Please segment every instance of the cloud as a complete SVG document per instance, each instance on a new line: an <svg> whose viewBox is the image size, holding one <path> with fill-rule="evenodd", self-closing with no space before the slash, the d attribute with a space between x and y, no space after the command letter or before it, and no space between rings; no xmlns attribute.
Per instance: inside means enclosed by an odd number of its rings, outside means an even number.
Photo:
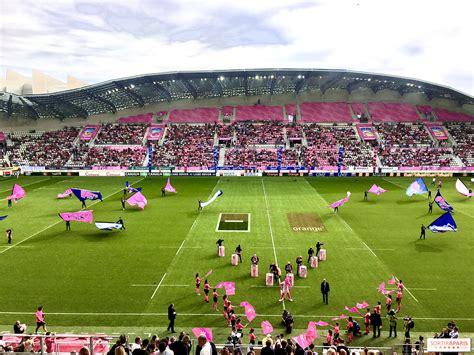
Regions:
<svg viewBox="0 0 474 355"><path fill-rule="evenodd" d="M441 1L377 0L302 1L268 0L213 0L199 1L191 0L71 1L18 1L1 1L0 40L1 68L11 67L29 74L31 68L40 69L51 75L63 78L71 74L92 83L128 76L164 71L272 67L338 68L406 76L439 83L472 94L474 93L473 52L470 44L474 26L470 16L470 0Z"/></svg>

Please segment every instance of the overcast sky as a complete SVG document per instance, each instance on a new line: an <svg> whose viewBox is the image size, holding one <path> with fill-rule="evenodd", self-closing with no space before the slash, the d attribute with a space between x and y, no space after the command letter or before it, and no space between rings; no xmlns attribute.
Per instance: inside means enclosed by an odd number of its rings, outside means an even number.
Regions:
<svg viewBox="0 0 474 355"><path fill-rule="evenodd" d="M52 1L0 0L0 68L3 76L7 67L29 75L33 67L65 81L68 73L91 83L133 75L169 71L254 68L305 68L348 69L406 76L446 85L474 95L474 44L473 0L428 1L420 0L232 0L192 0Z"/></svg>

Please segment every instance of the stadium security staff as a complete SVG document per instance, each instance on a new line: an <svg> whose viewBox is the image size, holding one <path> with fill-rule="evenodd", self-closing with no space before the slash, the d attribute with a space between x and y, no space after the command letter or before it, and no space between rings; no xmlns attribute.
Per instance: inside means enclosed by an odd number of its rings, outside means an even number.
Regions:
<svg viewBox="0 0 474 355"><path fill-rule="evenodd" d="M326 279L323 279L323 281L321 284L321 291L323 298L323 303L328 304L328 296L330 291L330 287L328 281L327 283Z"/></svg>
<svg viewBox="0 0 474 355"><path fill-rule="evenodd" d="M167 330L170 331L172 332L170 333L175 333L174 326L174 322L177 314L175 308L174 309L174 304L170 304L170 305L168 308L168 318L170 322L169 323Z"/></svg>

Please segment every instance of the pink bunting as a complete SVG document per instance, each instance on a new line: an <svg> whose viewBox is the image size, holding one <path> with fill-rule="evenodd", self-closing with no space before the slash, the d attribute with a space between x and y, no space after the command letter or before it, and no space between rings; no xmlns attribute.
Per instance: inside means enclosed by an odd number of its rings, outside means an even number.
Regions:
<svg viewBox="0 0 474 355"><path fill-rule="evenodd" d="M347 317L347 316L343 314L337 317L332 318L332 320L337 320L346 319Z"/></svg>
<svg viewBox="0 0 474 355"><path fill-rule="evenodd" d="M213 341L213 336L212 329L210 328L192 328L192 331L195 336L198 337L201 335L205 335L208 341Z"/></svg>
<svg viewBox="0 0 474 355"><path fill-rule="evenodd" d="M322 327L328 326L330 324L328 323L323 321L320 321L316 322L316 325Z"/></svg>
<svg viewBox="0 0 474 355"><path fill-rule="evenodd" d="M392 275L392 278L390 280L389 279L387 283L391 285L392 285L396 283L396 279L395 276Z"/></svg>
<svg viewBox="0 0 474 355"><path fill-rule="evenodd" d="M327 207L331 208L335 208L343 205L350 199L351 193L349 192L347 192L347 196L344 198L335 202L334 202Z"/></svg>
<svg viewBox="0 0 474 355"><path fill-rule="evenodd" d="M261 323L262 333L266 335L268 334L271 334L273 332L273 328L270 322L268 321L264 321Z"/></svg>
<svg viewBox="0 0 474 355"><path fill-rule="evenodd" d="M208 271L205 275L205 277L207 277L211 275L213 271L212 269Z"/></svg>
<svg viewBox="0 0 474 355"><path fill-rule="evenodd" d="M60 218L61 218L65 221L72 221L85 222L92 223L93 219L93 211L91 210L87 210L85 211L71 212L67 212L59 213Z"/></svg>
<svg viewBox="0 0 474 355"><path fill-rule="evenodd" d="M358 309L363 309L368 307L370 305L366 302L361 302L363 303L357 303L356 306Z"/></svg>
<svg viewBox="0 0 474 355"><path fill-rule="evenodd" d="M256 317L256 313L254 307L248 302L241 302L240 305L241 306L245 308L245 315L249 322L251 322Z"/></svg>
<svg viewBox="0 0 474 355"><path fill-rule="evenodd" d="M220 282L214 287L217 288L225 288L226 293L229 297L231 295L235 295L235 282Z"/></svg>

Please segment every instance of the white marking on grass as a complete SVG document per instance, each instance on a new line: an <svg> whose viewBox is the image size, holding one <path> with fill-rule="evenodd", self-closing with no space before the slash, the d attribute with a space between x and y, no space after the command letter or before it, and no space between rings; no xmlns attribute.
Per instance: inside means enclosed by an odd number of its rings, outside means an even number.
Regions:
<svg viewBox="0 0 474 355"><path fill-rule="evenodd" d="M254 288L279 288L279 286L275 286L274 284L274 286L258 285L253 285L249 287ZM311 286L296 286L296 285L291 288L311 288Z"/></svg>
<svg viewBox="0 0 474 355"><path fill-rule="evenodd" d="M160 287L166 275L166 274L165 272L162 278L156 287L151 297L149 298L152 299L153 299L156 293Z"/></svg>
<svg viewBox="0 0 474 355"><path fill-rule="evenodd" d="M135 287L156 287L156 284L133 284L130 286ZM192 285L161 285L161 287L189 287Z"/></svg>
<svg viewBox="0 0 474 355"><path fill-rule="evenodd" d="M179 253L183 247L184 243L185 245L186 240L183 240L183 241L180 246L176 252L175 256L179 254Z"/></svg>
<svg viewBox="0 0 474 355"><path fill-rule="evenodd" d="M261 181L264 194L264 198L265 202L267 219L268 220L269 228L272 244L275 261L275 263L278 267L278 261L277 256L274 239L273 233L270 216L267 198L264 182L262 177ZM285 301L283 300L282 302L283 310L287 309L286 308ZM279 277L279 281L280 283L280 279Z"/></svg>
<svg viewBox="0 0 474 355"><path fill-rule="evenodd" d="M198 218L196 218L193 223L190 229L191 232L194 228Z"/></svg>
<svg viewBox="0 0 474 355"><path fill-rule="evenodd" d="M362 242L372 254L376 257L377 257L377 256L371 248L364 242Z"/></svg>
<svg viewBox="0 0 474 355"><path fill-rule="evenodd" d="M215 232L223 233L236 232L241 232L246 233L251 231L251 214L249 213L231 213L227 212L225 213L219 213L219 215L217 221ZM220 230L219 227L222 217L223 214L244 214L248 216L248 220L247 229L245 230ZM246 221L242 220L227 220L224 222L238 222L242 223Z"/></svg>
<svg viewBox="0 0 474 355"><path fill-rule="evenodd" d="M437 291L437 288L411 288L411 290L430 291ZM397 288L386 288L386 290L397 290ZM376 289L378 289L377 287Z"/></svg>
<svg viewBox="0 0 474 355"><path fill-rule="evenodd" d="M391 248L372 248L372 250L377 251L392 251L396 249ZM347 250L359 250L370 251L367 248L344 248Z"/></svg>
<svg viewBox="0 0 474 355"><path fill-rule="evenodd" d="M420 302L416 299L416 298L405 285L404 288L414 300L418 303ZM396 281L399 282L399 279L395 277Z"/></svg>
<svg viewBox="0 0 474 355"><path fill-rule="evenodd" d="M381 179L389 183L399 187L405 190L406 189L408 188L406 187L405 187L397 183L390 181L385 178L383 178Z"/></svg>
<svg viewBox="0 0 474 355"><path fill-rule="evenodd" d="M21 244L39 234L49 229L62 222L64 221L60 218L58 221L53 223L39 231L34 233L31 235L1 251L0 250L0 254L2 254L11 249ZM123 190L122 188L110 194L103 198L103 200L105 200ZM89 207L94 205L102 201L98 200L97 199L95 203L94 201ZM141 181L145 179L145 177L131 184L132 185Z"/></svg>
<svg viewBox="0 0 474 355"><path fill-rule="evenodd" d="M33 248L36 246L16 246L19 248ZM12 246L0 246L0 248L9 248Z"/></svg>
<svg viewBox="0 0 474 355"><path fill-rule="evenodd" d="M474 218L474 216L465 212L461 210L457 207L456 206L455 212L458 212L467 216L471 218Z"/></svg>
<svg viewBox="0 0 474 355"><path fill-rule="evenodd" d="M116 316L120 317L125 316L125 317L150 316L167 316L169 313L125 313L103 312L89 312L85 313L77 312L48 312L47 315L60 316ZM325 315L291 314L297 318L334 318L340 315ZM223 315L220 312L216 313L180 313L181 316L198 316L221 317ZM34 312L0 311L0 314L5 315L34 315ZM412 317L413 320L430 320L449 321L453 319L452 317L448 318L424 317ZM281 314L257 314L261 317L276 317L281 319ZM474 318L456 318L457 321L474 321Z"/></svg>

